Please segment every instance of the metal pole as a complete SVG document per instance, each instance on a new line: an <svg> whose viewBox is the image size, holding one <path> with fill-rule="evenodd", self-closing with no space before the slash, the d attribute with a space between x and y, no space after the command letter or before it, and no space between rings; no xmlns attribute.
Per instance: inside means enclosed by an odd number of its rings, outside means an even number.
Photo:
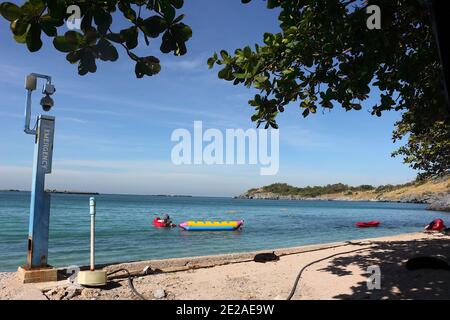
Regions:
<svg viewBox="0 0 450 320"><path fill-rule="evenodd" d="M50 194L45 191L45 175L51 173L55 117L40 115L38 119L34 158L33 173L33 178L31 192L30 214L29 227L28 244L27 267L30 269L38 267L47 267L48 248L50 209Z"/></svg>
<svg viewBox="0 0 450 320"><path fill-rule="evenodd" d="M50 194L45 191L45 175L52 172L52 161L55 121L54 117L42 115L38 116L35 128L30 128L31 107L32 101L31 102L32 92L37 88L37 78L41 78L47 80L42 93L46 95L47 100L40 102L46 112L53 106L53 100L48 97L55 92L55 88L51 83L51 77L46 75L32 73L27 76L25 82L25 88L27 92L26 102L24 116L25 120L24 127L24 132L35 136L35 147L33 165L33 174L31 192L28 243L27 266L28 269L47 267L48 255L49 222L50 216Z"/></svg>
<svg viewBox="0 0 450 320"><path fill-rule="evenodd" d="M94 259L95 253L95 222L96 206L96 202L94 197L90 197L90 210L91 224L91 228L90 233L91 231L90 246L90 270L93 271L95 270L95 257Z"/></svg>

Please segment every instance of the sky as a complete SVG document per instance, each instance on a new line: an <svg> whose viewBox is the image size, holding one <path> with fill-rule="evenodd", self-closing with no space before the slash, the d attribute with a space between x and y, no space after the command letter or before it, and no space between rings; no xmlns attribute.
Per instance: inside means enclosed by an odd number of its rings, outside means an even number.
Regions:
<svg viewBox="0 0 450 320"><path fill-rule="evenodd" d="M253 1L247 5L241 4L240 0L187 0L181 12L186 14L184 22L193 28L193 36L187 43L189 53L180 57L159 53L159 40L151 39L149 48L142 42L137 53L159 56L163 70L158 75L137 80L134 74L134 65L119 47L120 59L115 62L98 62L98 72L81 77L77 74L76 65L68 64L64 55L55 50L47 39L39 52L30 54L24 45L18 44L13 40L7 20L0 20L0 189L30 190L34 139L23 132L23 114L25 102L24 80L26 75L33 72L51 75L56 88L55 107L48 113L56 117L56 125L53 160L53 172L46 177L46 187L52 189L131 194L183 194L209 196L235 196L251 188L277 182L285 182L296 186L321 185L340 182L352 185L367 184L377 185L403 183L415 178L416 173L405 165L400 158L391 158L390 154L396 148L391 139L392 128L401 115L395 112L386 113L380 118L371 115L369 109L377 102L375 93L365 102L363 110L346 112L336 105L332 111L320 112L304 119L297 105L291 105L278 117L280 142L280 161L278 174L271 176L261 176L259 165L174 165L171 160L171 151L177 142L171 141L171 133L180 127L193 131L194 121L202 121L204 128L216 128L223 131L228 128L254 129L255 125L250 119L254 109L246 103L256 92L243 86L235 86L216 77L218 69L210 70L206 64L207 57L223 49L233 52L235 48L261 43L263 32L278 32L277 11L266 9L264 1ZM35 90L33 120L41 111L39 106L40 92Z"/></svg>

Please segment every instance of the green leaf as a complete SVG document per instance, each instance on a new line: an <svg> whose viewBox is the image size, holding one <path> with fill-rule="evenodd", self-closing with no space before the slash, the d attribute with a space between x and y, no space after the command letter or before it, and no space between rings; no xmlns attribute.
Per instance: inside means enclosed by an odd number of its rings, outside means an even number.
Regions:
<svg viewBox="0 0 450 320"><path fill-rule="evenodd" d="M176 49L176 43L169 30L168 30L163 34L162 41L160 48L160 51L164 53L168 53Z"/></svg>
<svg viewBox="0 0 450 320"><path fill-rule="evenodd" d="M185 16L186 15L182 14L178 16L173 22L173 24L180 22Z"/></svg>
<svg viewBox="0 0 450 320"><path fill-rule="evenodd" d="M92 22L93 18L91 13L89 10L88 13L87 11L81 21L80 27L83 32L85 32L90 29L92 29Z"/></svg>
<svg viewBox="0 0 450 320"><path fill-rule="evenodd" d="M267 7L268 9L272 9L277 7L280 6L280 0L268 0L267 3Z"/></svg>
<svg viewBox="0 0 450 320"><path fill-rule="evenodd" d="M26 40L27 47L30 52L34 52L38 51L42 47L41 34L41 29L39 24L37 23L32 23L28 32L27 31Z"/></svg>
<svg viewBox="0 0 450 320"><path fill-rule="evenodd" d="M225 50L221 50L220 53L221 56L223 60L224 60L228 59L229 55L227 51Z"/></svg>
<svg viewBox="0 0 450 320"><path fill-rule="evenodd" d="M7 20L12 22L13 21L17 19L19 19L22 14L22 12L20 8L16 5L12 3L8 2L4 2L0 4L0 14Z"/></svg>
<svg viewBox="0 0 450 320"><path fill-rule="evenodd" d="M189 40L192 36L192 30L190 27L183 23L180 23L173 25L171 28L173 35L176 39L177 42L185 42Z"/></svg>
<svg viewBox="0 0 450 320"><path fill-rule="evenodd" d="M96 44L99 37L99 35L96 29L92 27L88 27L88 28L84 30L84 36L80 39L79 40L79 45L90 46L92 46Z"/></svg>
<svg viewBox="0 0 450 320"><path fill-rule="evenodd" d="M218 74L219 78L229 81L234 80L235 78L233 75L232 68L229 66L227 66L220 70Z"/></svg>
<svg viewBox="0 0 450 320"><path fill-rule="evenodd" d="M127 19L131 21L135 21L137 16L135 11L133 10L128 2L123 1L119 1L118 7L119 9Z"/></svg>
<svg viewBox="0 0 450 320"><path fill-rule="evenodd" d="M183 7L184 1L182 0L169 0L172 5L173 6L177 9L179 9Z"/></svg>
<svg viewBox="0 0 450 320"><path fill-rule="evenodd" d="M174 7L167 1L160 1L160 8L159 12L163 15L164 19L169 23L172 23L175 17L176 11Z"/></svg>
<svg viewBox="0 0 450 320"><path fill-rule="evenodd" d="M145 75L151 76L156 74L160 72L161 68L159 59L153 56L147 56L149 57L144 57L139 59L135 66L135 73L137 77L137 78L141 78Z"/></svg>
<svg viewBox="0 0 450 320"><path fill-rule="evenodd" d="M108 30L112 23L112 17L110 13L100 8L96 8L98 9L93 12L94 17L94 21L97 25L99 33L104 35L105 34L106 34Z"/></svg>
<svg viewBox="0 0 450 320"><path fill-rule="evenodd" d="M105 39L100 39L97 44L96 47L100 56L98 57L104 61L116 61L118 58L118 53L115 47L109 42Z"/></svg>
<svg viewBox="0 0 450 320"><path fill-rule="evenodd" d="M274 129L278 129L279 127L277 123L273 121L270 121L269 123L272 128Z"/></svg>
<svg viewBox="0 0 450 320"><path fill-rule="evenodd" d="M352 103L351 105L350 103L351 108L355 110L361 110L362 108L361 104L356 103Z"/></svg>
<svg viewBox="0 0 450 320"><path fill-rule="evenodd" d="M25 33L21 35L13 35L13 39L14 38L16 42L23 44L27 43L26 42L26 39L27 33Z"/></svg>
<svg viewBox="0 0 450 320"><path fill-rule="evenodd" d="M146 19L142 22L141 28L145 34L146 35L153 38L157 38L160 34L166 30L168 26L167 22L161 17L156 15L150 17Z"/></svg>
<svg viewBox="0 0 450 320"><path fill-rule="evenodd" d="M72 64L76 63L77 62L81 59L81 55L82 51L76 50L78 51L74 51L67 54L66 59L68 61Z"/></svg>
<svg viewBox="0 0 450 320"><path fill-rule="evenodd" d="M213 53L215 54L207 60L207 63L210 69L213 68L214 65L218 59L218 57L217 53Z"/></svg>
<svg viewBox="0 0 450 320"><path fill-rule="evenodd" d="M83 35L78 32L74 31L70 30L72 31L67 31L64 35L65 39L70 43L73 45L78 47L80 45L83 38Z"/></svg>
<svg viewBox="0 0 450 320"><path fill-rule="evenodd" d="M80 75L84 75L88 73L88 72L95 73L97 69L96 63L95 62L95 58L93 54L90 50L86 49L82 51L80 60L78 66L78 72Z"/></svg>
<svg viewBox="0 0 450 320"><path fill-rule="evenodd" d="M117 43L121 43L125 42L125 41L120 34L121 33L109 33L104 37L107 39L113 42Z"/></svg>
<svg viewBox="0 0 450 320"><path fill-rule="evenodd" d="M57 35L57 30L55 26L49 21L44 20L44 21L41 20L40 26L47 36L52 37L58 36Z"/></svg>
<svg viewBox="0 0 450 320"><path fill-rule="evenodd" d="M64 52L70 52L76 50L78 47L79 46L67 40L65 36L58 36L53 39L53 44L55 48L59 51Z"/></svg>
<svg viewBox="0 0 450 320"><path fill-rule="evenodd" d="M20 7L22 14L26 15L30 17L36 17L40 15L45 5L43 1L34 1L34 3L31 1L27 1Z"/></svg>
<svg viewBox="0 0 450 320"><path fill-rule="evenodd" d="M125 40L126 44L126 46L130 49L134 49L138 44L138 31L137 27L134 26L127 29L121 30L120 32L120 36Z"/></svg>
<svg viewBox="0 0 450 320"><path fill-rule="evenodd" d="M17 19L12 22L11 21L10 27L14 35L19 36L24 35L28 30L30 25L28 21L24 19Z"/></svg>
<svg viewBox="0 0 450 320"><path fill-rule="evenodd" d="M65 0L50 0L48 1L47 2L48 10L48 14L53 18L61 21L62 24L58 26L61 26L64 22L63 20L66 16L67 5Z"/></svg>

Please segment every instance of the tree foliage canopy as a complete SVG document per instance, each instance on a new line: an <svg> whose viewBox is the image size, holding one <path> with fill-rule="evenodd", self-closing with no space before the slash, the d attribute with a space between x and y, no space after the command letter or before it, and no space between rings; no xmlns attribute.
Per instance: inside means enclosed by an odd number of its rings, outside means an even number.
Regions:
<svg viewBox="0 0 450 320"><path fill-rule="evenodd" d="M211 68L217 65L221 66L218 77L227 81L255 88L261 91L248 103L256 110L251 120L269 127L279 128L275 118L289 105L297 106L304 118L320 109L332 109L336 104L347 110L361 110L363 102L371 95L379 97L378 102L371 107L372 114L379 116L384 112L390 110L402 111L402 118L395 126L393 139L397 140L409 136L408 144L393 154L405 156L405 161L415 168L431 174L445 172L450 169L448 161L441 160L450 158L448 145L449 135L449 114L444 101L441 68L428 12L417 1L405 0L294 0L290 1L267 0L267 8L279 8L280 33L264 33L263 44L236 49L233 55L224 50L208 59L208 63ZM365 9L370 5L378 5L381 9L381 29L370 30L367 26L369 15ZM440 144L429 144L431 137L442 139ZM436 122L441 123L438 135L434 130ZM447 148L440 148L447 139ZM252 0L241 0L246 4Z"/></svg>
<svg viewBox="0 0 450 320"><path fill-rule="evenodd" d="M159 59L154 56L139 56L131 51L139 46L139 39L143 39L148 47L151 38L157 38L161 36L160 52L165 53L172 53L176 55L183 55L187 52L186 43L192 35L191 28L182 22L184 15L177 15L177 10L182 8L184 1L180 0L35 0L28 0L21 6L8 2L0 3L0 14L10 22L10 28L14 38L19 43L25 44L30 52L39 51L43 45L42 40L43 33L48 37L53 38L53 45L59 51L66 54L66 58L70 63L78 65L78 74L84 75L90 72L96 72L97 68L96 60L109 61L116 61L119 56L116 46L122 46L128 55L135 63L135 75L141 79L144 75L151 76L158 73L161 68ZM73 14L67 10L70 5L75 5L79 7L81 12L81 19L80 30L68 30L65 24ZM113 14L116 21L121 19L128 23L127 27L120 30L113 31Z"/></svg>
<svg viewBox="0 0 450 320"><path fill-rule="evenodd" d="M316 113L318 109L327 110L339 105L346 110L360 110L370 93L379 97L378 102L371 107L372 114L379 116L387 110L402 111L402 118L394 127L393 140L407 139L407 144L392 154L403 156L405 162L425 175L435 175L450 171L450 118L442 90L442 73L428 13L416 0L267 0L267 8L279 10L280 32L263 34L263 44L237 49L233 55L224 50L208 59L208 66L220 65L219 78L261 90L248 102L256 110L251 119L261 126L278 128L276 118L289 104L298 106L304 118ZM159 59L154 56L139 56L134 52L142 38L149 46L151 38L160 38L160 52L181 55L186 53L186 43L192 35L192 29L182 22L184 15L176 13L184 4L183 0L27 0L20 6L9 2L0 3L0 14L9 22L13 37L19 43L25 44L31 53L42 49L42 35L52 38L54 47L65 55L69 62L78 66L78 74L83 75L97 70L97 60L115 61L120 57L116 47L120 45L135 63L135 73L138 78L157 74L161 68ZM370 5L378 5L381 9L382 24L380 29L369 30L366 26L368 15L365 8ZM71 16L66 9L71 5L77 5L81 11L81 30L67 30L65 24ZM114 30L113 22L125 21L128 25L120 30ZM241 0L243 4L252 0Z"/></svg>

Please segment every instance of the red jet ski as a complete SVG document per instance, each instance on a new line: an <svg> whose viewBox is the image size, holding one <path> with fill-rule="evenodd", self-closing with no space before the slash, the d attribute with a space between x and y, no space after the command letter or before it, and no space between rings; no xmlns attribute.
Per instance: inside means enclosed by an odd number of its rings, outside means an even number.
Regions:
<svg viewBox="0 0 450 320"><path fill-rule="evenodd" d="M380 223L379 221L370 221L368 222L358 222L357 221L356 226L360 228L377 227L381 224Z"/></svg>
<svg viewBox="0 0 450 320"><path fill-rule="evenodd" d="M172 223L172 224L167 225L163 219L161 219L155 218L152 223L154 227L161 228L165 228L176 227L176 225Z"/></svg>

